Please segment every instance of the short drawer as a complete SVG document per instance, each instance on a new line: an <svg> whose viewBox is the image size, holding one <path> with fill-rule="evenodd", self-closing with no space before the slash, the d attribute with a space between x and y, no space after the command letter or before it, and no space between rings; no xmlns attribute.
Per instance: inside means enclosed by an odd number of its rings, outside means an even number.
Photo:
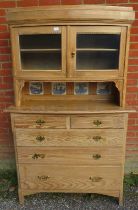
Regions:
<svg viewBox="0 0 138 210"><path fill-rule="evenodd" d="M104 191L109 190L113 191L118 190L120 189L121 179L121 167L117 166L116 167L112 167L104 166L106 167L78 166L59 166L55 165L53 166L33 165L32 165L23 164L19 165L19 170L21 187L22 189L31 190L44 190L47 192L54 192L58 191L67 192L98 192L102 193Z"/></svg>
<svg viewBox="0 0 138 210"><path fill-rule="evenodd" d="M118 164L122 164L123 153L123 149L120 147L108 147L101 148L97 147L93 148L85 147L80 147L77 149L73 147L68 148L64 147L60 148L56 147L55 148L47 147L27 147L29 148L23 147L18 147L17 150L18 157L18 161L19 163L23 163L42 164L42 163L47 164L58 164L79 165L93 165L91 164L99 165Z"/></svg>
<svg viewBox="0 0 138 210"><path fill-rule="evenodd" d="M69 129L71 130L63 129L56 129L52 130L48 129L22 129L18 128L15 133L16 137L16 142L17 146L122 146L124 142L124 130L122 129L82 129L84 130L76 129Z"/></svg>
<svg viewBox="0 0 138 210"><path fill-rule="evenodd" d="M100 114L98 115L94 115L88 116L90 115L71 116L71 128L124 128L124 124L125 120L124 119L124 115L122 114L113 115L107 114L109 115L104 114Z"/></svg>
<svg viewBox="0 0 138 210"><path fill-rule="evenodd" d="M60 128L66 128L66 116L61 115L55 116L51 115L47 115L27 114L21 114L19 115L15 115L14 118L14 124L16 128L53 128L51 129Z"/></svg>

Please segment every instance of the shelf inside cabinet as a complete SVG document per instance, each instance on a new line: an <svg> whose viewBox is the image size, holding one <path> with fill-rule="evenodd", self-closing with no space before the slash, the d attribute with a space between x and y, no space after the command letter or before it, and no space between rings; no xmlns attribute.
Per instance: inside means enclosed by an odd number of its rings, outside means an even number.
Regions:
<svg viewBox="0 0 138 210"><path fill-rule="evenodd" d="M78 48L77 51L112 51L110 52L114 51L112 52L116 51L115 52L119 50L117 49L112 49L108 48L110 49L106 48Z"/></svg>
<svg viewBox="0 0 138 210"><path fill-rule="evenodd" d="M20 49L21 52L55 52L53 51L57 52L56 51L58 52L62 50L60 49L53 49L55 48L51 49L39 49L35 48L37 49Z"/></svg>

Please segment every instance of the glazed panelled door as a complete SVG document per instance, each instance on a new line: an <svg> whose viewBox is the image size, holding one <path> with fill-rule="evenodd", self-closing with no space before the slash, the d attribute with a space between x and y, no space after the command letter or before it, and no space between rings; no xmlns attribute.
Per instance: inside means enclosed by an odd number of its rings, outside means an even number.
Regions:
<svg viewBox="0 0 138 210"><path fill-rule="evenodd" d="M123 76L125 48L126 34L126 27L108 26L79 26L77 27L70 27L70 36L68 48L69 49L70 63L68 67L70 70L70 77L76 77L88 79L93 78L100 79L117 78Z"/></svg>
<svg viewBox="0 0 138 210"><path fill-rule="evenodd" d="M66 76L66 28L62 26L39 26L37 27L29 27L15 28L12 32L12 37L14 40L14 46L12 46L13 50L13 55L15 55L14 59L14 63L16 71L15 71L17 76L32 76L37 79L39 78L37 77L44 77L48 76L48 78L61 78Z"/></svg>

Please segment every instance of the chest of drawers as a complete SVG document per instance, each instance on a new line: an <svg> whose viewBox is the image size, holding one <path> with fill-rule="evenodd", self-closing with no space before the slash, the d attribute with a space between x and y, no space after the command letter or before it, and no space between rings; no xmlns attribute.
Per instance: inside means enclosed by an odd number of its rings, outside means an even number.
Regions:
<svg viewBox="0 0 138 210"><path fill-rule="evenodd" d="M61 192L94 193L98 193L118 197L121 205L123 197L123 179L124 167L125 141L126 131L127 113L107 114L59 114L54 115L50 114L30 114L12 113L11 115L14 137L18 172L19 194L20 203L24 203L24 196L27 195L39 192Z"/></svg>

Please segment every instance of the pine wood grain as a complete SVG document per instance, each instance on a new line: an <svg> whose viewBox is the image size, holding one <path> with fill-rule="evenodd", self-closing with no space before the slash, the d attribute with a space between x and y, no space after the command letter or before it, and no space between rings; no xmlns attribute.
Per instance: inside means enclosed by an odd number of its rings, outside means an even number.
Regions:
<svg viewBox="0 0 138 210"><path fill-rule="evenodd" d="M59 6L43 7L36 7L25 9L16 9L18 10L13 9L9 10L7 18L9 23L15 24L19 23L24 24L29 22L30 23L37 23L51 21L60 22L60 21L64 22L73 21L78 21L79 19L79 22L84 21L95 22L93 21L102 22L111 22L115 23L115 22L119 23L120 22L129 23L133 21L135 16L132 8L130 7L125 8L125 7L104 6L87 5L83 5L63 6L57 5Z"/></svg>
<svg viewBox="0 0 138 210"><path fill-rule="evenodd" d="M60 129L56 130L50 129L46 130L34 129L27 129L21 128L23 129L16 129L15 136L16 134L16 140L17 146L36 146L34 147L41 146L51 146L55 147L62 146L73 146L78 148L78 146L110 146L122 146L124 143L124 130L122 129L100 129L96 130L86 129L85 130L77 129L66 130Z"/></svg>
<svg viewBox="0 0 138 210"><path fill-rule="evenodd" d="M14 117L18 117L17 118L23 114L36 114L35 116L38 114L48 114L58 116L56 115L62 114L66 115L71 114L97 114L115 114L128 113L135 112L135 110L122 107L121 107L110 101L101 101L85 100L85 98L82 99L84 100L68 100L70 101L63 99L65 100L57 100L56 102L52 100L48 101L48 100L41 101L41 102L38 100L33 100L33 105L31 100L30 104L29 101L24 104L23 103L21 107L12 106L8 107L5 111L7 112L14 113ZM21 115L18 115L18 113L21 114ZM56 103L56 107L55 105Z"/></svg>
<svg viewBox="0 0 138 210"><path fill-rule="evenodd" d="M16 115L14 119L14 123L16 128L42 128L40 129L49 128L53 129L58 128L66 128L66 116L60 115L57 117L58 116L54 116L38 115L40 114L36 115L33 115L29 114L31 115L19 115L21 116ZM42 123L39 123L39 121L42 121Z"/></svg>
<svg viewBox="0 0 138 210"><path fill-rule="evenodd" d="M94 115L90 116L86 115L74 116L71 117L71 128L96 128L94 129L103 128L124 128L124 116L123 114L111 115L110 116L108 115L102 114L104 115L100 114L102 115ZM99 122L98 124L97 126L97 122Z"/></svg>
<svg viewBox="0 0 138 210"><path fill-rule="evenodd" d="M111 191L115 191L119 190L120 186L121 178L120 180L121 171L119 166L110 167L106 166L106 167L83 166L56 166L58 165L50 166L46 165L45 169L42 165L30 165L20 164L20 169L19 170L21 181L21 185L22 189L31 190L39 190L43 189L43 190L52 192L53 191L72 192L103 192L108 190ZM92 178L99 177L99 180L95 181L90 179L90 177Z"/></svg>
<svg viewBox="0 0 138 210"><path fill-rule="evenodd" d="M18 147L17 153L18 155L18 163L24 163L29 164L27 163L38 164L46 164L50 165L55 164L62 165L60 164L71 165L113 165L122 164L123 159L122 158L122 153L123 151L121 147L93 147L94 148L86 147L80 147L77 149L74 147L67 147L69 148L63 147L26 147ZM94 157L98 155L100 157Z"/></svg>

